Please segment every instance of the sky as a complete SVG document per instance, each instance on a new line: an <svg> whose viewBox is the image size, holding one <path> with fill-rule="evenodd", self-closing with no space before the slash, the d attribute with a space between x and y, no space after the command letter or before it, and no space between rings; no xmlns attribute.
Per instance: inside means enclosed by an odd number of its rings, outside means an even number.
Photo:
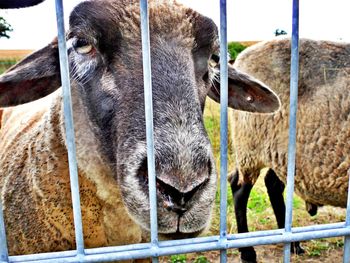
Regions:
<svg viewBox="0 0 350 263"><path fill-rule="evenodd" d="M292 0L227 0L228 32L228 41L250 41L265 40L274 38L274 33L276 29L282 29L290 35L291 31L292 11ZM46 0L44 3L37 6L25 9L9 10L0 10L0 16L2 16L13 26L13 32L10 33L10 39L6 39L0 38L0 49L38 49L44 46L52 40L57 34L55 15L55 5L54 0ZM300 36L309 38L338 41L345 41L350 42L350 31L348 28L350 24L350 0L305 0L300 2ZM220 15L219 6L219 0L177 0L211 18L219 25L219 19ZM70 12L81 0L64 0L66 21Z"/></svg>

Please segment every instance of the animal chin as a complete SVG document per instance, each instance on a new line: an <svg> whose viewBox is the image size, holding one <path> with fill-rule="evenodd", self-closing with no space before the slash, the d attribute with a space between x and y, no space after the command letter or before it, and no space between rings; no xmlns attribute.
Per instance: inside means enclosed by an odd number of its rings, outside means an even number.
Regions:
<svg viewBox="0 0 350 263"><path fill-rule="evenodd" d="M177 217L175 218L171 216L167 219L167 215L159 214L158 217L159 238L164 240L171 239L177 239L190 238L195 237L201 234L206 229L207 223L206 221L197 222L197 224L193 224L193 222L189 222L183 217ZM167 220L162 219L166 216Z"/></svg>
<svg viewBox="0 0 350 263"><path fill-rule="evenodd" d="M178 239L193 238L199 236L200 234L204 232L205 228L201 229L201 230L190 233L185 233L177 231L178 232L165 234L160 233L159 235L159 239L164 240L171 240Z"/></svg>
<svg viewBox="0 0 350 263"><path fill-rule="evenodd" d="M196 237L206 229L209 219L209 213L202 212L200 217L192 216L199 210L195 208L190 209L181 216L174 212L170 211L163 207L161 197L157 195L157 206L158 228L158 232L161 239L175 239ZM150 207L148 198L145 199L147 186L145 190L136 195L131 199L129 194L125 200L124 200L130 215L145 231L150 231ZM195 218L198 220L193 220Z"/></svg>

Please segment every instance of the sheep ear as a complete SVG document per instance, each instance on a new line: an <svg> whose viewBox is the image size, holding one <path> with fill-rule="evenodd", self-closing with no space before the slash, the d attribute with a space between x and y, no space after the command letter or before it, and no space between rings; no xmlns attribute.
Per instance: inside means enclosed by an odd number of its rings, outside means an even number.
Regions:
<svg viewBox="0 0 350 263"><path fill-rule="evenodd" d="M14 106L39 99L51 93L60 87L60 80L59 63L57 41L55 41L44 48L33 53L15 65L2 75L0 75L0 107L5 107Z"/></svg>
<svg viewBox="0 0 350 263"><path fill-rule="evenodd" d="M0 3L0 9L18 8L28 7L36 5L44 1L45 0L2 0Z"/></svg>
<svg viewBox="0 0 350 263"><path fill-rule="evenodd" d="M272 91L263 83L246 74L235 69L229 64L228 67L228 106L234 109L251 112L264 113L269 113L277 111L280 107L280 101L277 95ZM220 80L214 80L213 84L208 94L208 96L220 104ZM219 70L219 64L217 64L214 70L217 71Z"/></svg>

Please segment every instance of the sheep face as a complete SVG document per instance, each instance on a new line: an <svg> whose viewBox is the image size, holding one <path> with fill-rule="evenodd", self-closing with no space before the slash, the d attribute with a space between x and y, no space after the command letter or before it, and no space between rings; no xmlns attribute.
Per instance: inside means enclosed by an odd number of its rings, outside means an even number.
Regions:
<svg viewBox="0 0 350 263"><path fill-rule="evenodd" d="M216 77L219 65L208 62L217 49L217 28L211 20L175 3L171 5L166 1L150 1L150 22L154 125L155 155L157 190L158 224L159 233L168 238L194 236L201 232L208 224L216 189L216 174L209 140L204 128L202 112L207 94L218 101L219 81ZM70 17L70 28L67 34L72 87L79 97L92 125L92 129L101 146L100 154L114 173L114 178L120 187L125 205L131 217L145 229L149 229L149 207L143 77L139 10L138 1L116 1L91 1L83 2L74 9ZM58 87L59 79L57 49L56 43L52 43L17 65L0 79L0 106L15 105L36 99L49 93ZM270 112L279 108L279 100L270 90L248 76L229 67L230 107L252 111ZM25 79L29 64L38 68L30 70L30 78ZM25 98L18 96L23 88L27 89Z"/></svg>
<svg viewBox="0 0 350 263"><path fill-rule="evenodd" d="M210 86L208 80L203 80L208 69L207 62L213 50L216 37L216 27L210 20L190 14L182 7L176 5L172 11L166 4L151 4L150 16L153 101L154 122L155 159L157 183L158 222L159 233L166 235L189 235L200 232L207 224L216 189L216 178L214 164L209 141L204 128L202 114L206 95ZM108 161L113 170L127 208L131 216L145 229L149 229L150 205L149 207L144 94L141 42L139 24L139 6L127 4L121 8L120 1L106 3L96 2L85 2L76 7L70 17L70 30L68 36L69 55L74 81L92 122L95 127L94 131L102 146L101 152ZM204 39L196 38L194 25L197 21L202 23L208 37ZM169 29L169 23L176 23L175 29Z"/></svg>

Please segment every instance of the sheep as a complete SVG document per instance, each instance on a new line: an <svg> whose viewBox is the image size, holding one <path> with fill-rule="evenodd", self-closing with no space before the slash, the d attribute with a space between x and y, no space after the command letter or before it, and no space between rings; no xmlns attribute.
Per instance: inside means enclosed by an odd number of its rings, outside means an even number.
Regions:
<svg viewBox="0 0 350 263"><path fill-rule="evenodd" d="M317 206L326 205L346 207L348 182L348 175L350 160L348 141L350 127L348 123L350 104L350 99L348 91L350 84L349 74L350 70L350 44L302 39L300 43L300 65L298 99L296 157L295 192L305 201L308 212L313 216L317 211ZM236 152L237 164L236 169L229 178L235 201L236 218L239 232L248 232L246 206L250 191L257 179L262 168L269 168L265 182L278 223L279 229L284 227L285 208L282 193L286 182L287 164L289 104L290 66L290 39L276 39L257 44L243 51L236 60L234 66L267 84L280 97L282 105L280 110L274 114L268 115L254 115L237 111L232 112L233 144ZM256 262L256 253L252 247L240 249L242 260L246 262ZM302 249L297 246L297 253L303 253Z"/></svg>
<svg viewBox="0 0 350 263"><path fill-rule="evenodd" d="M149 208L142 62L141 49L139 0L114 0L96 1L92 0L78 4L70 15L67 42L71 73L71 85L84 239L86 248L142 242L142 234L149 230ZM161 239L183 238L196 236L203 232L208 225L216 190L216 173L210 143L203 124L203 111L207 95L219 103L220 96L219 64L212 57L217 58L218 46L217 28L212 20L174 1L149 1L150 22L154 123L155 156L157 189L158 231ZM4 107L0 135L0 186L10 255L66 250L75 249L67 154L60 81L57 39L48 45L30 55L0 76L0 107ZM229 106L236 109L266 113L278 110L280 106L279 97L261 82L229 66Z"/></svg>

